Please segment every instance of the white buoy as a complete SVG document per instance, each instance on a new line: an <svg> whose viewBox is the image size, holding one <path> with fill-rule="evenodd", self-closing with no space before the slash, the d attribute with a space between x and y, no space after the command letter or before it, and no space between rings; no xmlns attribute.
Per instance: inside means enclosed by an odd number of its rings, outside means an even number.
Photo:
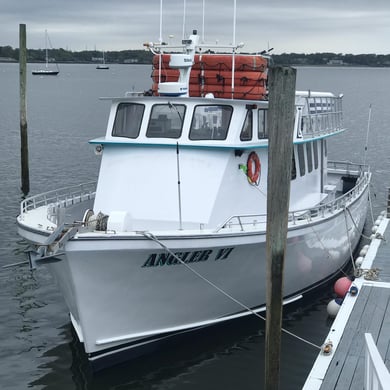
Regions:
<svg viewBox="0 0 390 390"><path fill-rule="evenodd" d="M379 226L381 222L382 221L378 218L375 222L374 224L375 226Z"/></svg>
<svg viewBox="0 0 390 390"><path fill-rule="evenodd" d="M384 211L381 211L380 215L384 217L385 217L387 212L385 211L387 210L382 210Z"/></svg>
<svg viewBox="0 0 390 390"><path fill-rule="evenodd" d="M330 301L327 306L327 311L328 315L335 318L340 309L342 303L342 299L338 298L337 298Z"/></svg>
<svg viewBox="0 0 390 390"><path fill-rule="evenodd" d="M362 248L359 253L359 257L364 257L367 253L367 249L363 248Z"/></svg>
<svg viewBox="0 0 390 390"><path fill-rule="evenodd" d="M359 256L364 257L365 257L368 251L369 247L369 245L364 245L360 251L359 254Z"/></svg>
<svg viewBox="0 0 390 390"><path fill-rule="evenodd" d="M371 234L370 239L371 240L375 239L376 235L375 234Z"/></svg>
<svg viewBox="0 0 390 390"><path fill-rule="evenodd" d="M364 258L365 257L359 256L355 261L355 263L356 267L360 268L363 262Z"/></svg>
<svg viewBox="0 0 390 390"><path fill-rule="evenodd" d="M372 230L372 233L376 233L376 232L378 228L379 227L374 225L371 230Z"/></svg>

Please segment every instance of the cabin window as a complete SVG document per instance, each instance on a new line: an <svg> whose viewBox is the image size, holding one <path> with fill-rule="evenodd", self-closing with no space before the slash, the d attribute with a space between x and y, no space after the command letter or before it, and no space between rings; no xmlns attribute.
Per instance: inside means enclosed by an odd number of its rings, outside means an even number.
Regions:
<svg viewBox="0 0 390 390"><path fill-rule="evenodd" d="M227 138L228 130L230 123L233 110L232 106L222 105L199 105L195 107L190 130L189 137L192 140L223 140Z"/></svg>
<svg viewBox="0 0 390 390"><path fill-rule="evenodd" d="M243 141L248 141L252 140L252 136L253 132L252 133L253 121L253 115L252 110L248 110L246 116L240 136L240 140Z"/></svg>
<svg viewBox="0 0 390 390"><path fill-rule="evenodd" d="M291 180L297 179L296 178L296 166L295 155L293 151L292 155L292 159L291 174Z"/></svg>
<svg viewBox="0 0 390 390"><path fill-rule="evenodd" d="M180 138L182 131L183 123L186 107L185 105L176 105L170 103L168 104L159 104L153 105L146 133L147 138Z"/></svg>
<svg viewBox="0 0 390 390"><path fill-rule="evenodd" d="M141 104L129 103L120 103L118 106L115 118L112 132L112 136L117 137L137 138L139 134L143 116L145 107Z"/></svg>
<svg viewBox="0 0 390 390"><path fill-rule="evenodd" d="M261 139L268 138L268 124L267 115L268 111L263 109L259 109L258 112L258 138Z"/></svg>
<svg viewBox="0 0 390 390"><path fill-rule="evenodd" d="M308 171L309 173L312 172L313 168L312 148L312 144L313 143L309 142L307 143L306 144L307 161L308 167Z"/></svg>
<svg viewBox="0 0 390 390"><path fill-rule="evenodd" d="M298 156L299 166L300 176L304 176L305 174L305 160L304 149L304 145L302 144L298 144L297 146Z"/></svg>
<svg viewBox="0 0 390 390"><path fill-rule="evenodd" d="M314 160L314 168L317 169L318 169L319 164L318 153L318 145L317 141L313 141Z"/></svg>
<svg viewBox="0 0 390 390"><path fill-rule="evenodd" d="M327 142L324 138L323 142L324 148L324 154L326 158L327 156Z"/></svg>

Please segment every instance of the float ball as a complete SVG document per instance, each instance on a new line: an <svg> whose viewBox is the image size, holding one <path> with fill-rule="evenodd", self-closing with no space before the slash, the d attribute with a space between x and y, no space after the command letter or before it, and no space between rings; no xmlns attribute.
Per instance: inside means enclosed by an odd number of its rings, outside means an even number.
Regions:
<svg viewBox="0 0 390 390"><path fill-rule="evenodd" d="M338 298L337 298L330 301L327 306L327 312L330 317L336 317L337 313L338 313L342 303L342 299Z"/></svg>
<svg viewBox="0 0 390 390"><path fill-rule="evenodd" d="M350 295L352 296L356 296L358 294L358 290L357 286L352 285L349 290Z"/></svg>
<svg viewBox="0 0 390 390"><path fill-rule="evenodd" d="M364 258L361 256L359 256L355 261L355 263L356 267L360 268L363 262Z"/></svg>
<svg viewBox="0 0 390 390"><path fill-rule="evenodd" d="M352 282L348 277L342 277L337 280L334 286L334 290L337 296L342 298L346 295L349 290L350 286L351 286Z"/></svg>

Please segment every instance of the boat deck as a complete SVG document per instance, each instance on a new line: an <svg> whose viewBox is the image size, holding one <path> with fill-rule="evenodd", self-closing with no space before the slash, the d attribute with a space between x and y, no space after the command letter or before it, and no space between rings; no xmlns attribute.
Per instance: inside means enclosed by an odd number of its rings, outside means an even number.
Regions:
<svg viewBox="0 0 390 390"><path fill-rule="evenodd" d="M381 221L375 237L371 242L361 267L363 274L352 283L358 288L358 294L354 296L347 294L325 341L333 343L333 351L327 355L321 351L306 381L304 389L308 390L347 389L365 389L366 342L365 334L370 333L385 365L390 371L390 242L389 219L385 218ZM388 383L386 388L390 389L390 383Z"/></svg>

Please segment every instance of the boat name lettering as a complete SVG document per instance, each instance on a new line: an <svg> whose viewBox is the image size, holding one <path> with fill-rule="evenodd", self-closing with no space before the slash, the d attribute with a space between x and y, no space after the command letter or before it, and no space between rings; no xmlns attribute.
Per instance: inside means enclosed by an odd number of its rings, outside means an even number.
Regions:
<svg viewBox="0 0 390 390"><path fill-rule="evenodd" d="M175 252L174 255L169 253L156 253L150 254L145 262L141 267L154 267L168 265L180 264L179 258L182 262L187 263L192 263L205 261L212 260L216 261L223 260L227 259L233 250L233 247L226 248L222 248L217 250L210 250L212 249L196 251L188 252Z"/></svg>

